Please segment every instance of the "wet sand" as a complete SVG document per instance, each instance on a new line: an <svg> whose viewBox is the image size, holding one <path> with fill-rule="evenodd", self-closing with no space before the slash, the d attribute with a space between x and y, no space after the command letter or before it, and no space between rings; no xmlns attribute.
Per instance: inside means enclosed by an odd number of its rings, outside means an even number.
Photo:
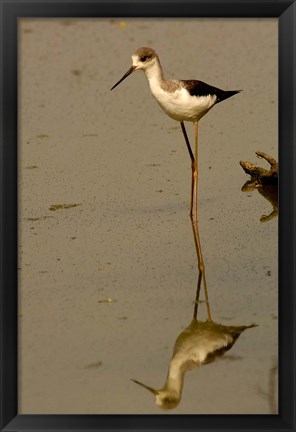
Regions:
<svg viewBox="0 0 296 432"><path fill-rule="evenodd" d="M213 319L226 325L258 323L259 327L247 330L223 359L186 373L182 401L170 414L217 414L270 413L269 372L276 362L278 345L277 334L277 218L262 224L259 217L272 211L271 204L256 191L242 193L241 188L247 179L238 160L256 161L255 150L261 150L277 158L278 133L277 114L277 19L197 20L40 20L22 19L20 24L19 237L19 413L24 414L92 414L167 414L155 405L152 395L132 382L131 377L159 389L164 383L175 340L192 319L198 270L189 212L190 182L190 163L180 126L164 114L151 95L143 72L135 73L111 93L110 88L130 66L132 53L140 46L151 46L158 52L167 77L185 79L196 78L225 89L243 89L242 93L216 106L200 121L199 180L199 225ZM201 319L206 319L205 304L200 304ZM193 125L187 124L188 134L193 141Z"/></svg>

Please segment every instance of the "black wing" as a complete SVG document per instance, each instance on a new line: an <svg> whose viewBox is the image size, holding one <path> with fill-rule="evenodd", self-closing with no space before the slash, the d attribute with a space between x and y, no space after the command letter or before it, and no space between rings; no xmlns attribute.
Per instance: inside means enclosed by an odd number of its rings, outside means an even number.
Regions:
<svg viewBox="0 0 296 432"><path fill-rule="evenodd" d="M217 98L216 104L240 92L240 90L230 91L225 91L221 89L212 86L202 81L194 80L182 80L181 82L188 91L191 96L206 96L210 95L214 96L214 94Z"/></svg>

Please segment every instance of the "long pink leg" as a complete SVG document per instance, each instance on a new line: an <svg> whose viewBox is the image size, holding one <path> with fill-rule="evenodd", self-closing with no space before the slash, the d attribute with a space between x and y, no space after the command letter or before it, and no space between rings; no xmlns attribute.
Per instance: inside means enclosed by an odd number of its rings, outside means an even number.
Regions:
<svg viewBox="0 0 296 432"><path fill-rule="evenodd" d="M194 158L193 181L193 215L192 222L195 239L197 253L199 272L197 291L197 295L199 295L201 280L203 280L205 299L206 303L208 320L211 321L211 315L207 287L206 281L205 268L203 259L200 239L199 235L198 224L198 122L194 122L195 132L195 153ZM197 316L197 306L194 312ZM198 300L196 302L198 305Z"/></svg>

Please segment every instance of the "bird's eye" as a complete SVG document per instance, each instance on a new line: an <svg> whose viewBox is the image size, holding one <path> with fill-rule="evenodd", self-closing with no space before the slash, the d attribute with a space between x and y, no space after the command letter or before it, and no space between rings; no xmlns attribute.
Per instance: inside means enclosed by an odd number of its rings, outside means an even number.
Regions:
<svg viewBox="0 0 296 432"><path fill-rule="evenodd" d="M146 56L141 56L140 59L143 63L144 62L146 61L148 57Z"/></svg>

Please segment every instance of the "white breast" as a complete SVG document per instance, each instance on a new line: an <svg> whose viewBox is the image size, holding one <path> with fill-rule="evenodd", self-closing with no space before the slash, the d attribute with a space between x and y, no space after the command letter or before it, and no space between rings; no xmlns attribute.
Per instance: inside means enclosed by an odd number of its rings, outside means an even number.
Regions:
<svg viewBox="0 0 296 432"><path fill-rule="evenodd" d="M212 95L197 97L199 96L191 96L185 88L179 88L173 92L165 91L158 85L154 85L153 80L150 83L151 92L154 96L161 107L166 113L168 115L175 120L180 121L197 121L213 107L216 101L216 95L210 96Z"/></svg>

